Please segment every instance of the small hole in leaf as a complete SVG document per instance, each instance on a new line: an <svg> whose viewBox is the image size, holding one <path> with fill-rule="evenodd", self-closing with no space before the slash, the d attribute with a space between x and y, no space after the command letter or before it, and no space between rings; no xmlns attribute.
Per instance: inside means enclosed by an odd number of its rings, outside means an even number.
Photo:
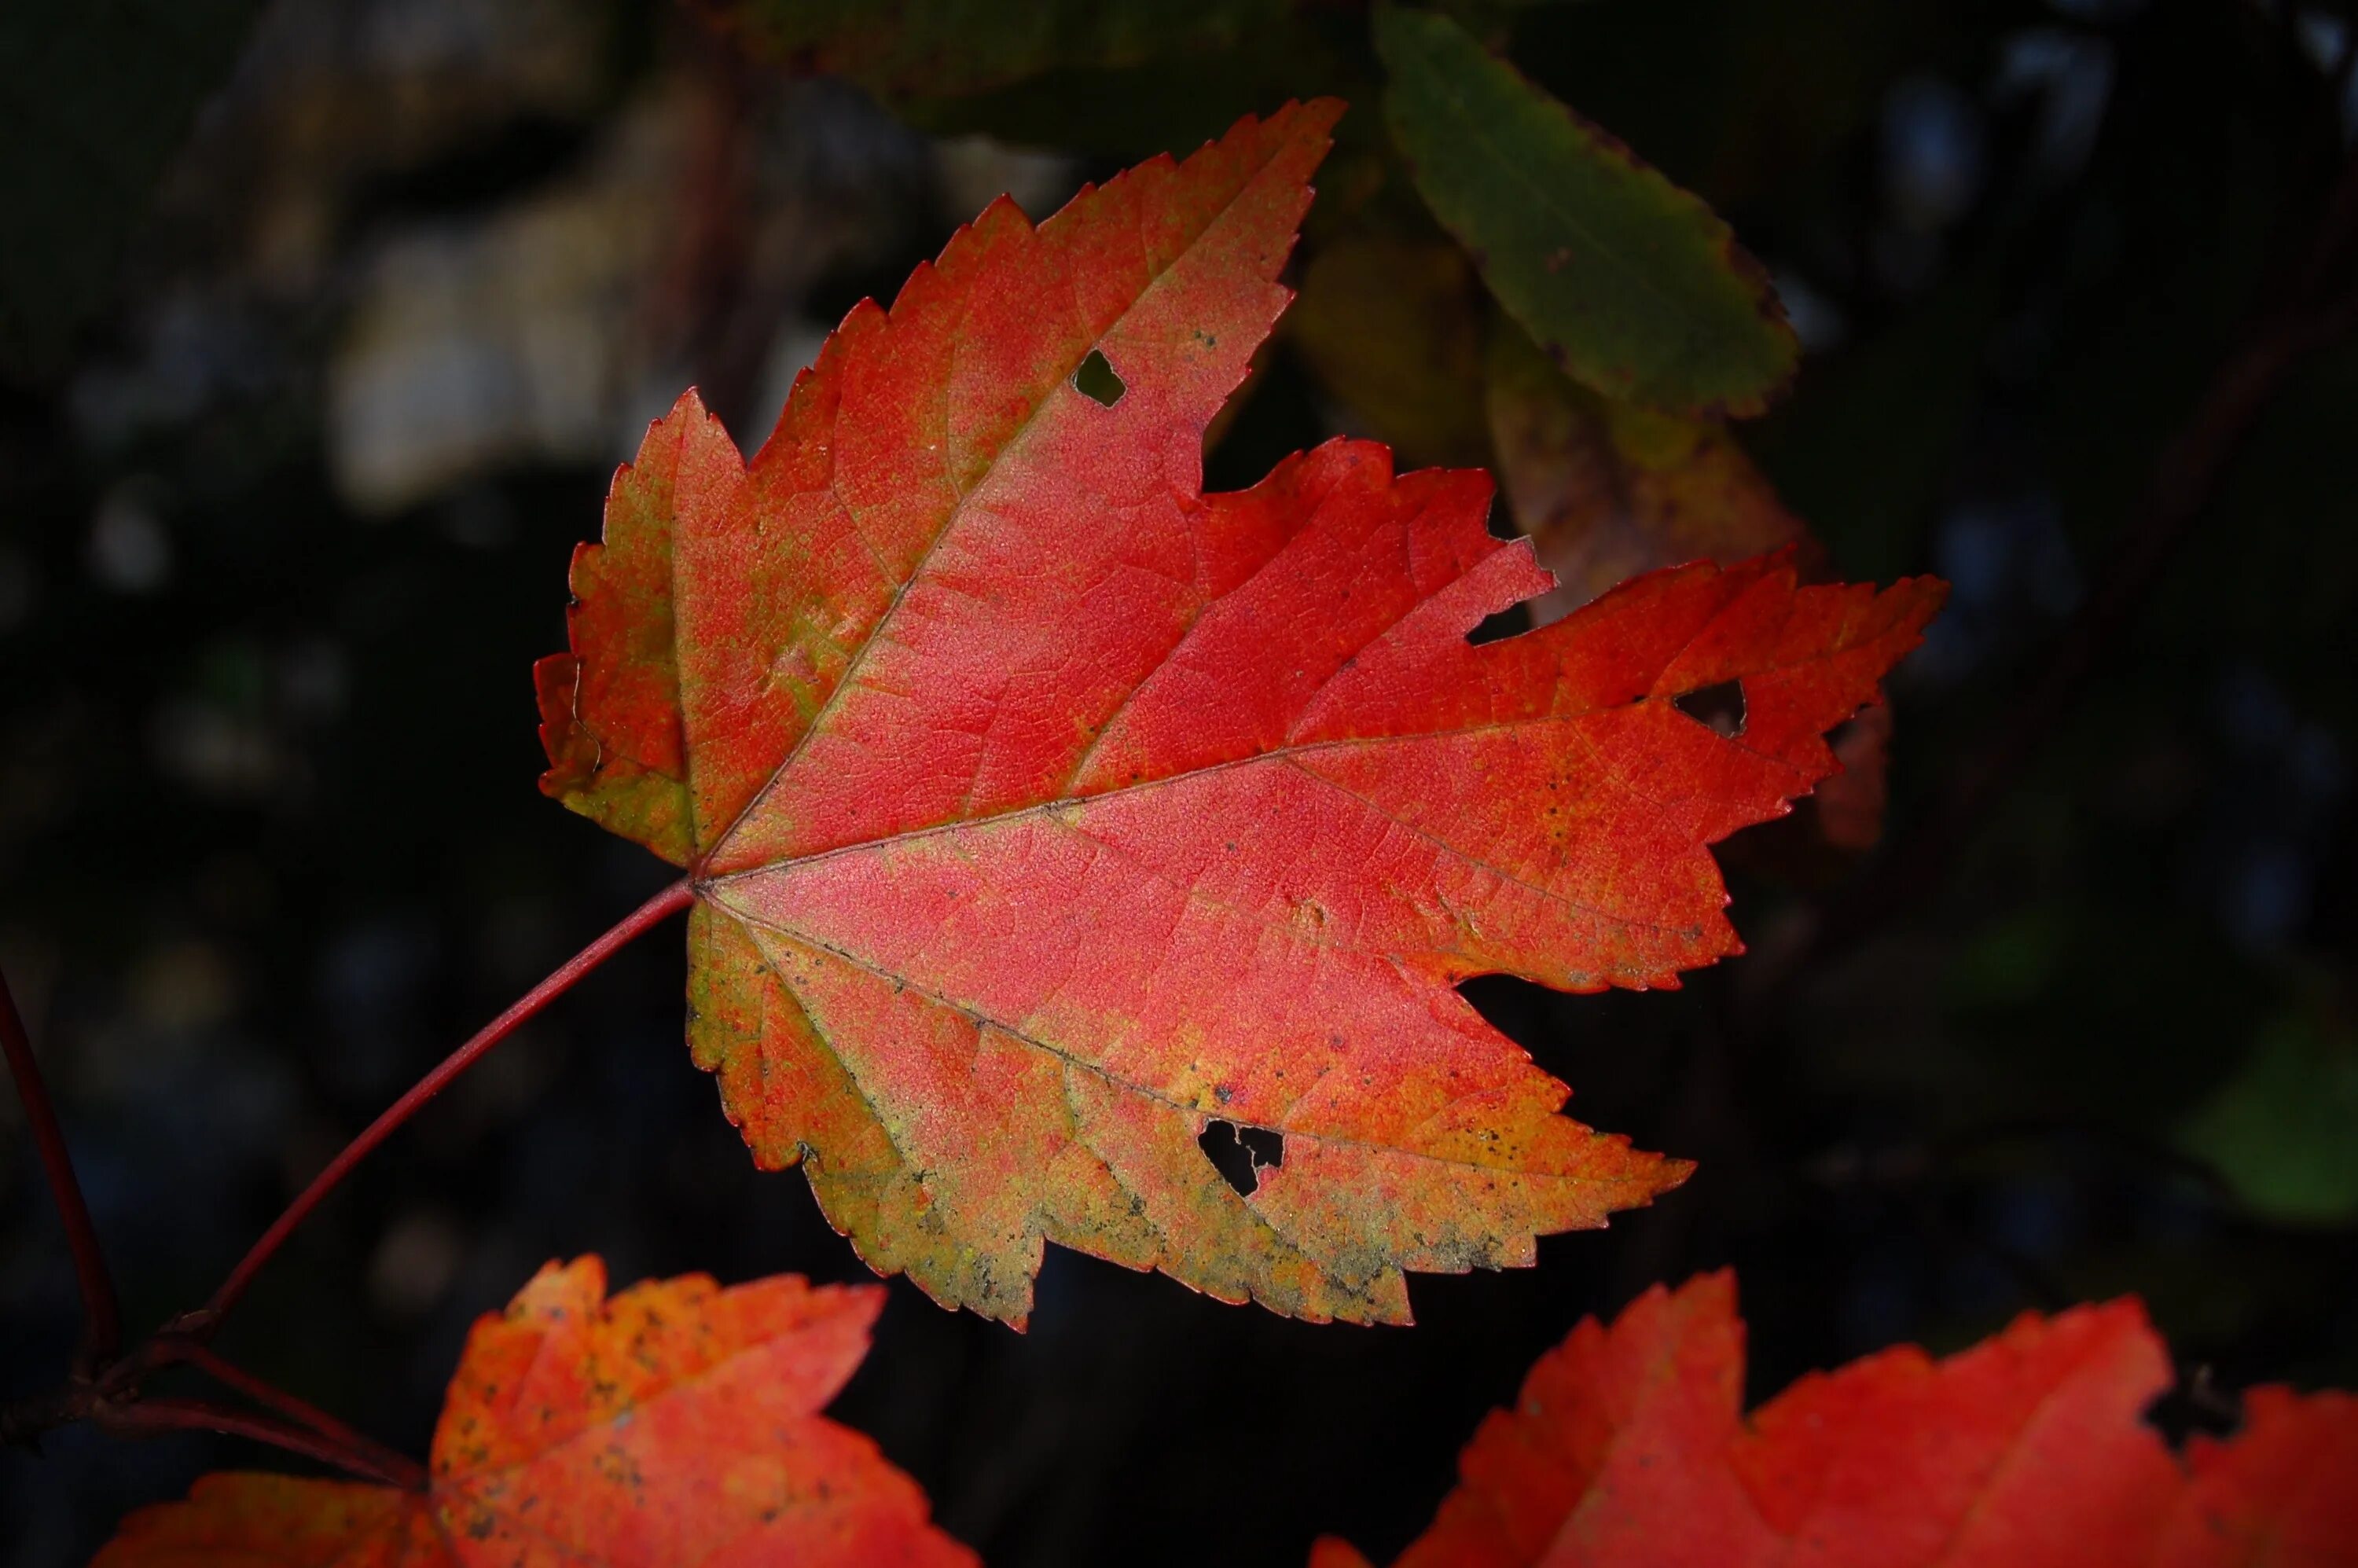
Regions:
<svg viewBox="0 0 2358 1568"><path fill-rule="evenodd" d="M1469 644L1478 645L1509 638L1531 631L1533 625L1528 604L1517 603L1485 618L1466 635Z"/></svg>
<svg viewBox="0 0 2358 1568"><path fill-rule="evenodd" d="M1241 1129L1225 1120L1212 1120L1198 1137L1198 1146L1223 1178L1241 1196L1250 1196L1258 1189L1261 1167L1277 1168L1283 1164L1283 1134L1273 1130L1249 1127Z"/></svg>
<svg viewBox="0 0 2358 1568"><path fill-rule="evenodd" d="M1746 720L1746 703L1740 680L1728 680L1686 693L1674 698L1674 705L1682 712L1724 737L1733 739L1744 734Z"/></svg>
<svg viewBox="0 0 2358 1568"><path fill-rule="evenodd" d="M1126 392L1126 385L1100 350L1092 349L1081 363L1072 379L1076 389L1103 406L1113 407Z"/></svg>
<svg viewBox="0 0 2358 1568"><path fill-rule="evenodd" d="M2182 1375L2175 1386L2153 1399L2143 1411L2143 1422L2158 1432L2172 1448L2181 1447L2195 1434L2222 1439L2232 1435L2242 1426L2244 1413L2242 1401L2232 1389L2220 1386L2210 1366L2199 1364Z"/></svg>

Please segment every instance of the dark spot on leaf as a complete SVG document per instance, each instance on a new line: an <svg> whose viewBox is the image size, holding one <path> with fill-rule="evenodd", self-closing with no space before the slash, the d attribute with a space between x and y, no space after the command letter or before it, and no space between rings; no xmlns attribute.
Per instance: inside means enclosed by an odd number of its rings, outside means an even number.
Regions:
<svg viewBox="0 0 2358 1568"><path fill-rule="evenodd" d="M1103 406L1113 407L1126 392L1126 385L1100 350L1092 349L1081 363L1072 379L1076 389Z"/></svg>
<svg viewBox="0 0 2358 1568"><path fill-rule="evenodd" d="M1745 698L1740 680L1729 680L1685 693L1674 698L1674 705L1682 712L1724 737L1732 739L1743 735L1746 722Z"/></svg>
<svg viewBox="0 0 2358 1568"><path fill-rule="evenodd" d="M1218 1173L1239 1196L1250 1196L1258 1189L1261 1167L1277 1168L1283 1164L1283 1135L1274 1130L1249 1127L1241 1129L1226 1120L1211 1120L1197 1139L1198 1146Z"/></svg>

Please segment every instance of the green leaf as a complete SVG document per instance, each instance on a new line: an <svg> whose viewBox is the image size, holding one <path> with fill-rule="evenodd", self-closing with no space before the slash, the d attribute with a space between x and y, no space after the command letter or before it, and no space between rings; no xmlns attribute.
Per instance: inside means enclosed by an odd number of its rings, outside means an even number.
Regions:
<svg viewBox="0 0 2358 1568"><path fill-rule="evenodd" d="M1495 297L1570 375L1600 393L1669 412L1739 416L1759 413L1793 372L1799 346L1764 274L1719 218L1610 136L1538 89L1446 17L1385 5L1376 13L1376 44L1388 72L1386 118L1421 192L1444 227L1470 250Z"/></svg>
<svg viewBox="0 0 2358 1568"><path fill-rule="evenodd" d="M2358 1123L2358 1039L2319 1021L2297 1014L2280 1019L2263 1032L2244 1067L2181 1126L2180 1142L2188 1152L2209 1162L2250 1209L2271 1219L2299 1224L2340 1224L2358 1216L2358 1141L2351 1134Z"/></svg>

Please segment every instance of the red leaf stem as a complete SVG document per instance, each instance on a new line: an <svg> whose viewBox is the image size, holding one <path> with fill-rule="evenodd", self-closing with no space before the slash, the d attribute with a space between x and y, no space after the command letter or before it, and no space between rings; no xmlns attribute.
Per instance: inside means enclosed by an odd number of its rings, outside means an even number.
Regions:
<svg viewBox="0 0 2358 1568"><path fill-rule="evenodd" d="M411 1459L362 1433L346 1423L221 1357L207 1346L189 1340L170 1341L163 1352L165 1358L189 1364L246 1399L307 1428L354 1455L369 1460L386 1479L406 1488L421 1490L428 1484L426 1470Z"/></svg>
<svg viewBox="0 0 2358 1568"><path fill-rule="evenodd" d="M368 1479L406 1488L414 1487L417 1467L406 1460L398 1470L388 1470L368 1453L357 1450L302 1425L273 1416L196 1400L156 1398L101 1410L93 1418L100 1428L122 1436L145 1437L179 1431L211 1431L257 1441Z"/></svg>
<svg viewBox="0 0 2358 1568"><path fill-rule="evenodd" d="M226 1312L245 1293L258 1271L354 1167L469 1066L631 941L692 902L691 885L686 879L671 884L566 962L455 1051L390 1107L329 1162L243 1258L204 1307L177 1323L177 1331L200 1338L211 1336Z"/></svg>

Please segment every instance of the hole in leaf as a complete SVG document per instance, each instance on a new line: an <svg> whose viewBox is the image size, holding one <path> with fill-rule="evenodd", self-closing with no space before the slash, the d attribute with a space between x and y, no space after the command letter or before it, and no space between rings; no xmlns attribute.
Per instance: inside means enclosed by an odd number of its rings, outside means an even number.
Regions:
<svg viewBox="0 0 2358 1568"><path fill-rule="evenodd" d="M1674 698L1674 705L1682 712L1724 737L1732 739L1743 735L1746 722L1746 703L1740 680L1728 680L1686 693Z"/></svg>
<svg viewBox="0 0 2358 1568"><path fill-rule="evenodd" d="M1073 381L1076 389L1103 406L1113 407L1126 392L1126 384L1115 371L1100 350L1092 349L1076 372Z"/></svg>
<svg viewBox="0 0 2358 1568"><path fill-rule="evenodd" d="M1466 635L1469 644L1478 645L1509 638L1531 630L1533 625L1530 610L1526 603L1519 603L1486 617Z"/></svg>
<svg viewBox="0 0 2358 1568"><path fill-rule="evenodd" d="M1234 1191L1248 1198L1258 1189L1261 1167L1277 1168L1283 1164L1283 1135L1274 1130L1249 1127L1240 1129L1226 1120L1212 1120L1197 1139L1199 1148Z"/></svg>
<svg viewBox="0 0 2358 1568"><path fill-rule="evenodd" d="M2151 1400L2142 1414L2146 1424L2158 1430L2170 1446L2178 1449L2197 1434L2221 1439L2231 1436L2243 1425L2243 1402L2232 1389L2221 1387L2208 1365L2198 1365L2181 1375L2175 1386Z"/></svg>

